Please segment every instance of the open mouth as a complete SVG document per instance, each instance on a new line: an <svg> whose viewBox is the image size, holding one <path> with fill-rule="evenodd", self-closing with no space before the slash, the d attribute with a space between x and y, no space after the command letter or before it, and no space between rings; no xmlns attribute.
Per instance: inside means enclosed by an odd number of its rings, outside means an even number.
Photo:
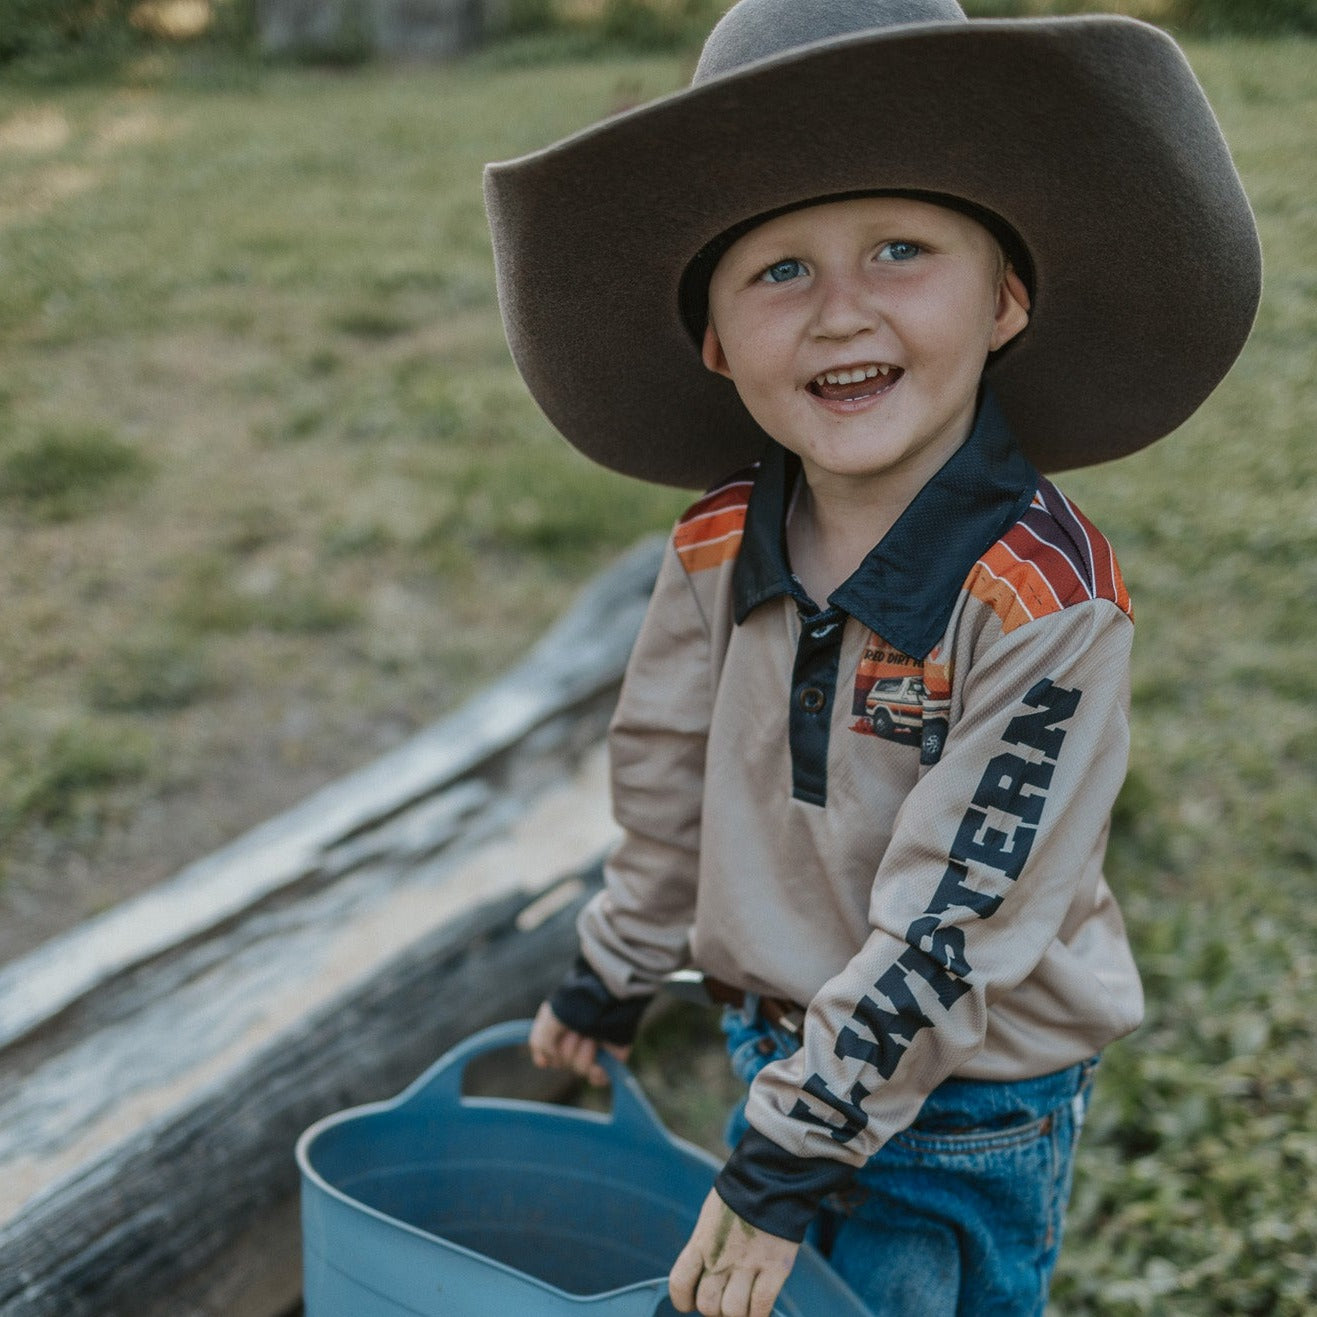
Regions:
<svg viewBox="0 0 1317 1317"><path fill-rule="evenodd" d="M894 385L904 372L902 368L883 363L869 363L823 372L808 383L807 389L817 397L831 401L856 401L882 393Z"/></svg>

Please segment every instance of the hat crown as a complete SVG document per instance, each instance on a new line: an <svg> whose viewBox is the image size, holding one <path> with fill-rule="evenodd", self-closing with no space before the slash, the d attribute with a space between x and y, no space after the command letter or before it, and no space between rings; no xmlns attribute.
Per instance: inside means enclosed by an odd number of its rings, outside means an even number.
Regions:
<svg viewBox="0 0 1317 1317"><path fill-rule="evenodd" d="M957 0L739 0L715 26L705 43L692 82L696 84L812 43L912 24L968 21Z"/></svg>

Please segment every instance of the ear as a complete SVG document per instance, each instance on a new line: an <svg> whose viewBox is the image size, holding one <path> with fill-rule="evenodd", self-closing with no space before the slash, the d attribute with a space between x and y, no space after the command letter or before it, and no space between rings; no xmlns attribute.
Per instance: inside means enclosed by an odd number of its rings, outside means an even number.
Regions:
<svg viewBox="0 0 1317 1317"><path fill-rule="evenodd" d="M719 338L711 320L705 330L701 351L702 360L707 370L731 379L731 373Z"/></svg>
<svg viewBox="0 0 1317 1317"><path fill-rule="evenodd" d="M1028 323L1031 301L1028 291L1014 268L1008 263L998 287L993 332L988 350L996 351L1020 333Z"/></svg>

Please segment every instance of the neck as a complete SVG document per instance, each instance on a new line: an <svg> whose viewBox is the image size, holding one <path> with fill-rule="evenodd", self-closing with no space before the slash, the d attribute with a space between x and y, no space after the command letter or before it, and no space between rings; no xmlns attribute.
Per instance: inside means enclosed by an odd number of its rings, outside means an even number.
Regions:
<svg viewBox="0 0 1317 1317"><path fill-rule="evenodd" d="M787 529L788 552L793 572L816 603L822 605L833 592L856 571L871 550L893 526L909 500L882 504L872 499L847 497L847 491L814 488L803 479Z"/></svg>
<svg viewBox="0 0 1317 1317"><path fill-rule="evenodd" d="M875 545L885 537L917 495L965 441L970 432L974 416L971 412L960 426L911 455L909 459L873 474L853 475L822 469L802 454L800 484L787 529L787 546L792 570L815 602L821 604L857 569Z"/></svg>
<svg viewBox="0 0 1317 1317"><path fill-rule="evenodd" d="M792 570L815 602L821 604L857 570L874 546L884 538L945 458L940 455L930 471L901 472L902 478L852 480L811 469L809 463L802 464L802 477L787 528L787 545Z"/></svg>

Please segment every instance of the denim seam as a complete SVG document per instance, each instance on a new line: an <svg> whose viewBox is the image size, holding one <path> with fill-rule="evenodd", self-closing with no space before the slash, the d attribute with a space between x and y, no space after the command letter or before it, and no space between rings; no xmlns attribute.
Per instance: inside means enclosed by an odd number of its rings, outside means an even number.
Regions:
<svg viewBox="0 0 1317 1317"><path fill-rule="evenodd" d="M925 1133L907 1128L892 1137L891 1142L914 1151L956 1154L975 1154L1008 1150L1032 1143L1052 1129L1056 1113L1050 1112L1024 1124L1003 1130L987 1132L981 1130L969 1131L961 1134L947 1133Z"/></svg>

